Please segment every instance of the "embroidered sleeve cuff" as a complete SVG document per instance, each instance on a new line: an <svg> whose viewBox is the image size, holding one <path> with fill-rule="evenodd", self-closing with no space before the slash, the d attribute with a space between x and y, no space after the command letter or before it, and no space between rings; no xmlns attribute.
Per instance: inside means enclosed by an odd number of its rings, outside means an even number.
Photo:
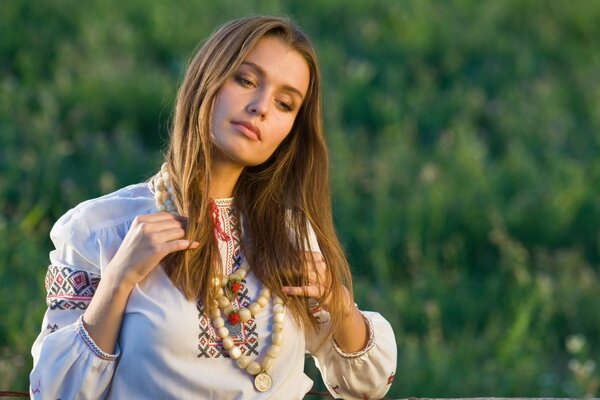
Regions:
<svg viewBox="0 0 600 400"><path fill-rule="evenodd" d="M77 319L76 326L76 330L79 336L92 352L98 357L105 360L109 361L113 361L117 360L120 352L117 345L117 348L115 354L111 354L107 353L100 349L89 335L83 324L83 314Z"/></svg>
<svg viewBox="0 0 600 400"><path fill-rule="evenodd" d="M332 340L332 344L335 350L338 354L344 358L349 359L354 359L362 356L371 350L375 344L374 337L374 332L373 325L370 319L368 318L361 312L361 314L367 325L369 333L369 339L366 345L363 349L356 352L349 353L344 351L340 349L335 340Z"/></svg>

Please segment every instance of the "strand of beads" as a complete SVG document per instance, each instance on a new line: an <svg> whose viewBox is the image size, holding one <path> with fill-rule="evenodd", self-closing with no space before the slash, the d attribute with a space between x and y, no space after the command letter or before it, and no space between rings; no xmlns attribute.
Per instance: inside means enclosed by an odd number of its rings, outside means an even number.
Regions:
<svg viewBox="0 0 600 400"><path fill-rule="evenodd" d="M271 296L269 289L263 286L256 301L247 306L237 310L231 301L237 294L241 288L241 282L249 272L247 266L242 266L225 279L215 278L214 284L217 296L210 311L210 315L213 325L222 341L223 347L227 350L230 357L235 360L238 367L245 370L251 375L255 376L254 383L255 388L262 392L269 390L272 385L272 377L268 374L272 369L274 361L280 351L280 347L283 342L283 325L285 310L284 302L279 296L273 296L273 330L271 336L271 343L261 363L251 360L249 356L245 355L229 335L229 331L225 324L224 314L230 324L245 323L254 318L266 307ZM156 207L159 212L178 213L172 200L173 190L170 182L170 178L166 163L163 163L160 171L153 179ZM231 295L231 299L226 296Z"/></svg>
<svg viewBox="0 0 600 400"><path fill-rule="evenodd" d="M229 330L224 326L226 320L222 317L222 313L231 324L244 323L256 316L267 306L270 296L269 288L262 287L257 299L247 307L237 310L226 295L231 292L235 297L240 288L240 281L245 278L249 270L245 267L241 267L225 279L216 278L214 283L217 291L217 298L214 303L211 312L213 325L222 341L223 347L227 350L230 357L235 361L239 368L244 369L250 374L255 376L255 386L258 391L267 391L272 386L272 379L269 373L278 354L283 340L283 324L285 309L283 300L276 295L273 299L273 331L271 337L271 343L261 363L251 360L249 356L243 354L229 335Z"/></svg>
<svg viewBox="0 0 600 400"><path fill-rule="evenodd" d="M165 211L173 214L177 214L176 210L171 197L173 193L173 190L170 182L170 178L166 163L163 164L159 173L154 179L155 195L155 200L157 208L160 213Z"/></svg>
<svg viewBox="0 0 600 400"><path fill-rule="evenodd" d="M216 278L215 282L217 289L217 304L218 308L222 309L224 313L228 318L229 322L235 324L237 319L243 323L245 323L254 316L257 316L267 305L270 297L270 293L269 289L263 286L260 291L257 300L246 307L243 307L236 311L231 301L241 288L241 281L246 277L248 270L247 266L242 266L225 279ZM237 315L238 318L231 318L232 315Z"/></svg>

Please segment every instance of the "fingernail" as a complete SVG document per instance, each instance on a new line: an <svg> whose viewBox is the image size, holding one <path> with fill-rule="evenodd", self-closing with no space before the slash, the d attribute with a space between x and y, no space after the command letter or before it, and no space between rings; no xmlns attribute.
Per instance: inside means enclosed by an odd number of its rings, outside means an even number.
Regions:
<svg viewBox="0 0 600 400"><path fill-rule="evenodd" d="M194 249L199 247L200 243L199 245L199 242L195 241L191 243L190 248Z"/></svg>

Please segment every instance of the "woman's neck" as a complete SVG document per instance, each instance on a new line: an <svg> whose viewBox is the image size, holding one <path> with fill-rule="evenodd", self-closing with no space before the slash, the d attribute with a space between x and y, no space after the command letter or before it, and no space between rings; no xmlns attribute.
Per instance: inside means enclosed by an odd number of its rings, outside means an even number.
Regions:
<svg viewBox="0 0 600 400"><path fill-rule="evenodd" d="M235 164L214 160L211 169L211 181L209 189L209 196L214 199L223 198L228 198L233 196L233 192L238 179L244 167Z"/></svg>

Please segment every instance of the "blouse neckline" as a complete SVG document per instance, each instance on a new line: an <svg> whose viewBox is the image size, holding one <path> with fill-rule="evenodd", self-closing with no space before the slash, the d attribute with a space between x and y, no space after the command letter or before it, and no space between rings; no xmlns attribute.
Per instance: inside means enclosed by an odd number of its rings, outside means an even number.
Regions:
<svg viewBox="0 0 600 400"><path fill-rule="evenodd" d="M220 198L212 199L216 205L220 208L224 208L231 207L234 205L234 197L226 197L224 198ZM152 178L151 180L147 182L147 187L151 194L154 195L156 191L154 181Z"/></svg>
<svg viewBox="0 0 600 400"><path fill-rule="evenodd" d="M234 202L234 197L229 197L227 198L221 198L213 199L213 200L218 207L229 207L233 206Z"/></svg>

